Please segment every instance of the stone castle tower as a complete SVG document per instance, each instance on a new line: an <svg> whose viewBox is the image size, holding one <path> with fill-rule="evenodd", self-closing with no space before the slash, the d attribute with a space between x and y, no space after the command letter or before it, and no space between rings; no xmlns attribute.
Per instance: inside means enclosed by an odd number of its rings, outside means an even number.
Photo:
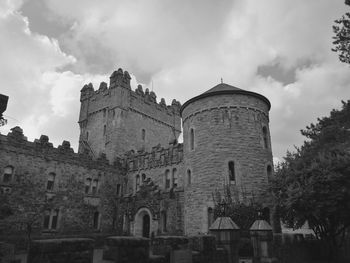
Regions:
<svg viewBox="0 0 350 263"><path fill-rule="evenodd" d="M194 234L205 232L208 226L208 209L213 208L213 192L217 189L222 191L224 185L229 186L232 192L241 200L245 198L259 198L267 191L268 178L272 172L272 157L269 126L269 115L270 103L268 99L261 95L253 92L247 91L222 83L206 92L187 101L181 108L181 115L183 122L184 144L183 148L184 154L184 167L186 171L186 180L184 208L185 216L185 234Z"/></svg>
<svg viewBox="0 0 350 263"><path fill-rule="evenodd" d="M157 104L156 95L153 91L143 90L141 84L134 92L130 86L130 76L128 72L118 68L110 77L110 81L109 88L105 82L101 83L99 89L95 91L91 83L82 87L80 100L81 104L79 120L80 129L79 148L79 152L87 152L97 159L103 153L111 163L118 157L122 157L127 151L150 151L152 147L157 145L168 146L170 142L176 141L181 131L179 110L181 105L178 101L173 100L171 106L165 104L165 100L161 99L160 103Z"/></svg>
<svg viewBox="0 0 350 263"><path fill-rule="evenodd" d="M79 152L86 152L96 158L104 153L111 164L118 158L122 158L126 169L127 185L123 186L125 196L134 196L136 201L133 209L122 212L129 215L127 232L136 235L143 233L149 237L152 232L163 234L182 233L188 235L207 233L211 223L211 216L214 206L213 193L217 190L223 194L225 186L229 188L234 198L241 201L254 199L265 207L269 207L262 196L267 193L269 177L273 174L273 166L269 122L270 101L262 95L221 83L206 92L187 101L182 107L175 99L169 107L163 99L158 103L154 92L144 91L140 84L134 92L130 86L130 77L127 71L120 69L111 75L109 87L103 81L96 92L90 83L81 89L81 105L79 121L80 129ZM147 194L143 193L141 185L148 185L153 191L150 195L151 201L147 203ZM181 117L183 129L183 144L178 144L177 139L181 131Z"/></svg>

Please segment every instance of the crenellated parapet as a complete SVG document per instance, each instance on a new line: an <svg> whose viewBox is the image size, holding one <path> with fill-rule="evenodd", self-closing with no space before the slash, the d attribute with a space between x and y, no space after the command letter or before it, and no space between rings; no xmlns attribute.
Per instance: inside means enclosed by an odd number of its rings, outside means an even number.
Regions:
<svg viewBox="0 0 350 263"><path fill-rule="evenodd" d="M81 154L75 153L71 146L69 141L64 141L56 149L53 145L49 140L49 137L46 135L41 135L39 139L35 139L34 142L28 141L27 137L23 135L23 131L20 127L16 126L6 135L0 135L0 148L1 148L8 152L14 152L17 154L23 154L26 156L31 156L41 158L43 158L48 161L52 161L68 163L75 165L83 166L89 168L103 169L107 171L121 168L120 163L116 161L115 165L109 165L106 157L101 155L97 160L92 160L90 156L85 154Z"/></svg>
<svg viewBox="0 0 350 263"><path fill-rule="evenodd" d="M128 172L143 170L147 170L155 168L169 166L183 162L183 144L177 143L176 142L172 144L171 143L169 148L164 148L158 145L158 146L153 147L151 152L137 151L139 152L130 151L125 154L125 158L122 161Z"/></svg>
<svg viewBox="0 0 350 263"><path fill-rule="evenodd" d="M133 100L138 101L131 105L133 106L132 107L136 109L143 106L137 104L141 103L145 105L153 106L153 109L167 113L169 115L176 114L174 115L179 115L180 113L181 103L173 98L171 105L167 105L164 98L162 98L158 103L157 100L157 96L155 92L151 91L150 92L148 88L146 88L144 92L142 85L140 83L135 90L136 91L131 91L131 97L133 102Z"/></svg>
<svg viewBox="0 0 350 263"><path fill-rule="evenodd" d="M144 92L142 85L140 83L135 90L131 90L130 82L131 78L129 73L120 68L116 71L114 71L110 77L109 88L106 82L101 82L98 89L95 90L92 83L85 84L81 90L80 102L90 100L89 106L86 110L89 115L104 109L112 109L116 107L123 107L118 99L122 99L124 103L131 98L128 106L136 110L147 107L149 112L153 110L161 111L170 115L174 114L179 115L181 106L180 102L174 99L170 105L166 105L164 97L157 103L157 96L155 92L150 90L147 87ZM129 97L126 97L124 93L114 92L112 91L118 87L123 88L124 92L128 92Z"/></svg>

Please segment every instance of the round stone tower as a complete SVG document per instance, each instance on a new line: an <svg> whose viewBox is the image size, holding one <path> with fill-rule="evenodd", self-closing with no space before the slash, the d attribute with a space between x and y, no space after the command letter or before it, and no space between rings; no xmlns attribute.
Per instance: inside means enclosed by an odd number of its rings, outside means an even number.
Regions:
<svg viewBox="0 0 350 263"><path fill-rule="evenodd" d="M259 94L221 83L206 92L187 101L181 108L181 114L183 122L185 181L185 202L184 207L185 233L189 235L208 232L209 227L213 220L214 194L218 190L224 198L225 189L229 188L233 200L243 202L255 201L267 206L263 197L267 192L268 178L273 174L273 167L269 123L270 102L267 98Z"/></svg>

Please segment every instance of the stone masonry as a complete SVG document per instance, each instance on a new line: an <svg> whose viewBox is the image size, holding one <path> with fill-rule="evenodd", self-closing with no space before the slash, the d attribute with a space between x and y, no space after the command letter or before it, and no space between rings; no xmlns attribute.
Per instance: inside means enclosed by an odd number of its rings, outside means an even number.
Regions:
<svg viewBox="0 0 350 263"><path fill-rule="evenodd" d="M217 189L222 190L224 185L229 185L234 193L237 193L239 199L260 199L262 194L266 192L268 184L268 170L272 171L272 156L269 129L269 121L268 112L270 108L270 103L266 98L258 94L246 91L224 84L219 84L211 90L186 102L181 110L183 120L184 140L184 166L191 174L191 183L185 186L185 233L191 235L205 232L208 228L208 208L213 208L213 191ZM233 162L234 178L229 179L229 162Z"/></svg>

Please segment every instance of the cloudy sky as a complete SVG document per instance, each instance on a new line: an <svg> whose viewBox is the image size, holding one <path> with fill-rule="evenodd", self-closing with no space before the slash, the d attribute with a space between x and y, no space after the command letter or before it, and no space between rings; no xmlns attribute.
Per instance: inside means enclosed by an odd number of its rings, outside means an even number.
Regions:
<svg viewBox="0 0 350 263"><path fill-rule="evenodd" d="M0 128L0 133L5 134L14 126L21 126L30 141L46 133L55 146L68 139L76 149L79 135L78 121L80 88L86 83L92 82L96 88L101 81L107 82L112 71L121 67L132 73L134 89L139 82L148 87L153 86L159 100L164 97L169 104L174 97L183 103L190 98L207 90L220 82L221 77L225 83L263 94L271 101L270 124L274 157L282 158L288 149L293 150L295 145L299 147L304 140L299 131L318 117L327 115L331 109L341 107L341 100L350 99L350 69L348 65L339 62L336 53L332 52L332 22L347 11L343 0L219 0L98 0L0 0L0 93L10 96L6 117L9 125Z"/></svg>

